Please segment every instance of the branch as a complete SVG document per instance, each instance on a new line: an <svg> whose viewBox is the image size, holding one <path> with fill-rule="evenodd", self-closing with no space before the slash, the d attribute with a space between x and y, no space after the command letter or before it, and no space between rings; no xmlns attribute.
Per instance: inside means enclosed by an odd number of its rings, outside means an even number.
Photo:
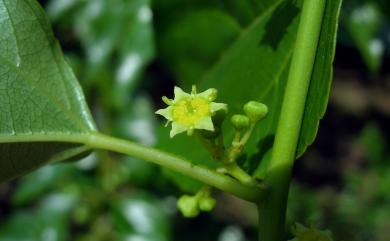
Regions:
<svg viewBox="0 0 390 241"><path fill-rule="evenodd" d="M92 148L108 150L128 155L148 161L173 170L191 177L204 183L239 197L245 200L253 202L259 202L259 200L263 200L267 193L267 189L263 184L251 185L245 185L230 177L204 167L193 164L189 161L172 154L149 147L144 146L125 140L116 138L98 133L95 133L85 136L84 144Z"/></svg>

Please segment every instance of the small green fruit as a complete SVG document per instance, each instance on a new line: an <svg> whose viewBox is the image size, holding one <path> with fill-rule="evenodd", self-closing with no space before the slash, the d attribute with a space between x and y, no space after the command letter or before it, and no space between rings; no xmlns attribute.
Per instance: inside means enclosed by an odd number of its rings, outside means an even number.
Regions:
<svg viewBox="0 0 390 241"><path fill-rule="evenodd" d="M249 118L252 122L256 122L260 120L266 116L268 112L268 107L265 105L259 102L253 101L249 101L251 102L246 103L243 108L245 113Z"/></svg>
<svg viewBox="0 0 390 241"><path fill-rule="evenodd" d="M198 199L192 196L186 195L184 195L178 200L177 205L179 210L180 210L184 217L190 218L195 217L199 214L198 201Z"/></svg>
<svg viewBox="0 0 390 241"><path fill-rule="evenodd" d="M250 124L250 120L247 116L239 114L237 114L232 116L231 121L234 127L238 130L242 130L248 128Z"/></svg>

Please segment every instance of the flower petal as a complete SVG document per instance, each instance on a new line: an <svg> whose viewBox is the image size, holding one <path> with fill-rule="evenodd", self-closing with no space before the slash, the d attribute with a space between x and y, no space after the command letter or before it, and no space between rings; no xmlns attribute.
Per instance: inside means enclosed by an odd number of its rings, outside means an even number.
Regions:
<svg viewBox="0 0 390 241"><path fill-rule="evenodd" d="M196 122L195 128L198 129L202 129L212 131L214 131L214 128L213 123L211 117L208 116L203 118L197 123Z"/></svg>
<svg viewBox="0 0 390 241"><path fill-rule="evenodd" d="M212 113L217 112L215 111L221 110L223 109L227 111L227 104L223 103L218 103L212 102L210 105L210 109Z"/></svg>
<svg viewBox="0 0 390 241"><path fill-rule="evenodd" d="M172 128L170 132L170 136L171 138L175 136L177 134L184 132L188 130L188 127L178 123L174 122L172 122Z"/></svg>
<svg viewBox="0 0 390 241"><path fill-rule="evenodd" d="M177 101L183 98L187 98L190 97L190 94L189 94L185 92L179 87L175 86L174 89L174 101Z"/></svg>
<svg viewBox="0 0 390 241"><path fill-rule="evenodd" d="M167 120L172 121L172 106L168 106L168 107L164 109L160 109L154 113L161 115L167 119Z"/></svg>
<svg viewBox="0 0 390 241"><path fill-rule="evenodd" d="M196 95L203 98L209 101L212 101L216 99L217 95L217 91L215 88L212 88L208 89Z"/></svg>

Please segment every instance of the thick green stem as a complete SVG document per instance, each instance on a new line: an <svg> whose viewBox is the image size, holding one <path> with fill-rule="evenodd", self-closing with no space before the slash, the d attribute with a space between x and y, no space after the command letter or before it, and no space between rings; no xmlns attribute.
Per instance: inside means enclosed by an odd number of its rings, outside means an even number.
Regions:
<svg viewBox="0 0 390 241"><path fill-rule="evenodd" d="M270 187L270 192L266 201L259 204L259 228L261 241L283 241L285 237L285 219L288 193L292 167L295 159L296 151L304 110L306 98L311 78L312 71L316 53L326 0L304 0L297 37L289 74L274 144L271 161L267 171L267 175L265 181Z"/></svg>
<svg viewBox="0 0 390 241"><path fill-rule="evenodd" d="M164 152L156 149L144 146L128 141L101 134L97 133L96 134L88 135L83 142L89 147L99 149L103 149L125 154L151 162L176 171L191 177L211 186L215 187L224 191L235 195L246 200L254 202L263 199L267 192L266 188L262 185L257 184L255 185L246 185L237 181L232 178L209 169L205 167L195 165L188 161L169 153Z"/></svg>

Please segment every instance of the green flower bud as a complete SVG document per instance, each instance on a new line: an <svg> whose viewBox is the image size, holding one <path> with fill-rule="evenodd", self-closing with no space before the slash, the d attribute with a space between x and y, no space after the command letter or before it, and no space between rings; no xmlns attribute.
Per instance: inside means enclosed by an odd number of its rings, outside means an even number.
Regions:
<svg viewBox="0 0 390 241"><path fill-rule="evenodd" d="M213 210L216 204L216 200L214 198L210 197L204 197L199 200L199 209L203 211L209 212L209 211Z"/></svg>
<svg viewBox="0 0 390 241"><path fill-rule="evenodd" d="M178 200L177 205L179 210L180 210L184 217L190 218L195 217L199 214L198 201L199 200L195 197L187 195L184 195Z"/></svg>
<svg viewBox="0 0 390 241"><path fill-rule="evenodd" d="M266 116L268 112L268 107L265 105L259 102L253 101L249 101L251 102L246 103L243 108L245 113L249 118L252 122L256 122L260 120Z"/></svg>
<svg viewBox="0 0 390 241"><path fill-rule="evenodd" d="M237 114L232 116L231 121L234 127L238 130L242 130L248 128L250 124L250 120L247 116L239 114Z"/></svg>

